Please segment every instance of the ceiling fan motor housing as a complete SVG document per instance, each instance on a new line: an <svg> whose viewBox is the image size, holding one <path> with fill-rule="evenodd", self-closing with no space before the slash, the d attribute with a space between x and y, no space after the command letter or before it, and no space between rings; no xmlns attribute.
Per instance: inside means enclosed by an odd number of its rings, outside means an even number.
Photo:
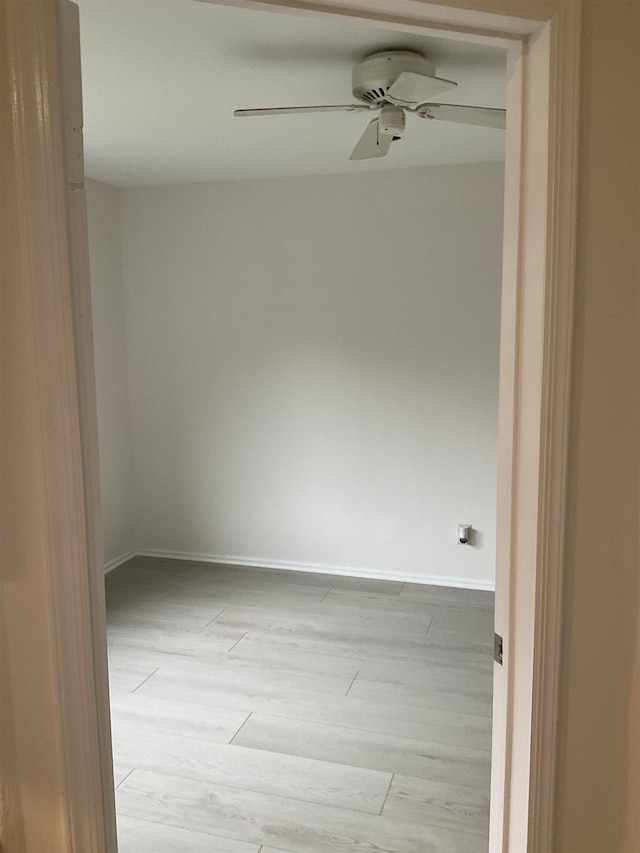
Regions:
<svg viewBox="0 0 640 853"><path fill-rule="evenodd" d="M353 69L352 82L353 96L368 105L374 106L384 102L388 90L402 72L411 71L422 75L431 77L435 76L435 67L419 53L407 50L386 50L369 55Z"/></svg>

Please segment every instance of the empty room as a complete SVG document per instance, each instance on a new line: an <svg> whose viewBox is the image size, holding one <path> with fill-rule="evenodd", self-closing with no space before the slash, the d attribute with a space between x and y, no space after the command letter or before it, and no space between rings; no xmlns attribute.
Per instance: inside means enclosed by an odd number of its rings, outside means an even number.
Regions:
<svg viewBox="0 0 640 853"><path fill-rule="evenodd" d="M478 853L488 848L494 628L498 390L504 178L506 55L501 47L405 32L353 19L291 15L201 2L80 2L86 172L113 744L120 853L215 851L222 853Z"/></svg>

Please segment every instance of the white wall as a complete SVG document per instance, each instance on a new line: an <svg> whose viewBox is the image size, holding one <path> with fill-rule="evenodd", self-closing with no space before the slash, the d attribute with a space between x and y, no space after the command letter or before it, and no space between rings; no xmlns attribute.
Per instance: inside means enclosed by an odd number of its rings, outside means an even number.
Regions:
<svg viewBox="0 0 640 853"><path fill-rule="evenodd" d="M124 300L121 253L119 190L101 183L87 181L87 196L91 282L99 437L101 507L105 566L109 566L135 549L134 529L132 451L126 349Z"/></svg>
<svg viewBox="0 0 640 853"><path fill-rule="evenodd" d="M123 249L134 443L137 546L141 549L347 568L411 578L443 577L490 584L494 574L496 434L502 207L502 163L345 175L121 190ZM475 548L456 545L456 523L471 522L478 531Z"/></svg>

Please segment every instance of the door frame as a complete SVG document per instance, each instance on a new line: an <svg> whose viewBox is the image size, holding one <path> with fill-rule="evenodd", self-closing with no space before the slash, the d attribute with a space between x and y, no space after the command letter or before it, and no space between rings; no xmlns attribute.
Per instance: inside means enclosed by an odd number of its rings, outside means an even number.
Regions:
<svg viewBox="0 0 640 853"><path fill-rule="evenodd" d="M13 225L14 251L7 254L8 280L20 282L29 298L0 315L0 337L19 320L25 326L28 354L23 380L31 389L33 435L28 449L18 431L6 432L0 448L19 456L37 450L40 477L27 496L47 521L28 532L41 547L22 583L3 584L0 614L12 641L1 636L5 666L12 676L8 702L13 729L12 820L1 831L8 840L23 833L27 853L38 850L38 830L59 853L113 853L116 849L111 756L98 481L96 412L81 133L82 126L76 7L67 0L41 0L37 3L0 0L0 36L6 46L6 62L0 63L1 109L11 153L1 164L8 220ZM221 4L292 13L353 17L443 37L500 42L508 46L509 67L499 413L496 631L504 637L504 666L495 666L490 853L552 850L559 662L559 622L563 566L575 247L581 0L248 0L212 0ZM43 591L42 612L48 616L36 639L49 667L48 691L37 711L20 675L20 641L33 643L33 625L27 622L29 572ZM39 713L51 729L49 795L56 807L44 811L29 799L28 744L37 729ZM11 517L3 504L2 521Z"/></svg>

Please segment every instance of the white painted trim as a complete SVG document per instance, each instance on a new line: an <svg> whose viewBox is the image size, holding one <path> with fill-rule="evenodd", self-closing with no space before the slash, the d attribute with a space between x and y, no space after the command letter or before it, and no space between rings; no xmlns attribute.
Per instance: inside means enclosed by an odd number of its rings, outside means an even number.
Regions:
<svg viewBox="0 0 640 853"><path fill-rule="evenodd" d="M565 523L573 346L574 286L576 271L578 184L578 161L582 4L573 2L562 7L553 18L549 29L545 56L535 61L539 68L549 58L548 130L545 136L548 146L547 173L550 177L545 208L547 246L544 274L547 283L544 290L541 421L538 478L539 506L537 540L538 551L534 595L530 750L530 795L526 814L528 851L549 850L555 848L554 829L556 801L558 712L560 697L561 639L565 552ZM518 610L523 613L526 590L521 590ZM523 282L526 288L526 273L523 269Z"/></svg>
<svg viewBox="0 0 640 853"><path fill-rule="evenodd" d="M84 849L90 844L116 851L117 847L107 652L105 590L100 573L103 562L102 528L101 523L97 413L87 214L84 178L83 117L79 9L71 0L57 0L62 108L70 283L70 299L79 423L79 447L82 471L82 498L84 509L86 564L85 582L91 615L90 623L93 688L95 695L88 700L96 705L95 718L90 720L90 726L96 728L100 773L90 784L97 785L105 824L97 828L94 840L89 841L82 806L77 811L84 840L77 835L79 848ZM79 801L86 797L87 781L81 774L77 784ZM78 643L78 626L72 624L72 641ZM70 738L77 739L73 722L70 727Z"/></svg>
<svg viewBox="0 0 640 853"><path fill-rule="evenodd" d="M131 550L120 556L113 559L104 565L104 573L105 575L122 565L139 554L135 550Z"/></svg>
<svg viewBox="0 0 640 853"><path fill-rule="evenodd" d="M271 569L294 572L316 573L376 580L380 580L481 590L493 591L495 586L494 582L467 578L426 575L419 577L391 573L368 568L338 566L321 564L225 555L216 555L187 552L176 552L154 549L144 549L137 552L137 556L216 564L223 565Z"/></svg>
<svg viewBox="0 0 640 853"><path fill-rule="evenodd" d="M0 849L27 853L49 850L59 853L113 853L117 850L111 750L104 596L101 568L95 413L87 239L82 190L80 60L77 7L68 0L19 4L6 1L0 4L0 149L0 193L3 207L0 336L3 345L0 359L12 368L2 372L0 448L3 481L0 528L12 533L2 539L3 572L0 580L1 786Z"/></svg>

